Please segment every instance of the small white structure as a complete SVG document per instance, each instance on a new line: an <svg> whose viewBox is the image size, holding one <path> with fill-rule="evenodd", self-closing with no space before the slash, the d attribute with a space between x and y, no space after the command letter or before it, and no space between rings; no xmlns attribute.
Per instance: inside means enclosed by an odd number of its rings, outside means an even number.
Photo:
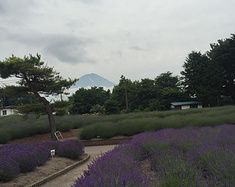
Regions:
<svg viewBox="0 0 235 187"><path fill-rule="evenodd" d="M201 108L203 107L201 102L194 101L191 101L187 102L172 102L171 105L171 110L183 110L193 108Z"/></svg>
<svg viewBox="0 0 235 187"><path fill-rule="evenodd" d="M17 114L16 106L7 106L5 107L1 107L0 110L0 116L5 116Z"/></svg>

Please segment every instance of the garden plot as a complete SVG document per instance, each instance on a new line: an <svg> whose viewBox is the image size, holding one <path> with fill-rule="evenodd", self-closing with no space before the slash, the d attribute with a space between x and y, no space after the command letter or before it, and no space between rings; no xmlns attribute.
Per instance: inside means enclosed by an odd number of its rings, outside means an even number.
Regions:
<svg viewBox="0 0 235 187"><path fill-rule="evenodd" d="M84 172L82 177L78 178L72 187L113 186L186 186L184 187L193 186L235 186L235 135L235 125L222 125L214 127L187 127L180 129L165 129L154 132L147 132L138 135L128 143L120 145L95 160L88 166L88 170ZM151 168L151 176L143 167L145 160Z"/></svg>

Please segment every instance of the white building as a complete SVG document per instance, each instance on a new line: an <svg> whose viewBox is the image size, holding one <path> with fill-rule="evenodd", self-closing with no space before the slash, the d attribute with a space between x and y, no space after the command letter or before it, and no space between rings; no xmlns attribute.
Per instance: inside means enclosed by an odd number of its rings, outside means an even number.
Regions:
<svg viewBox="0 0 235 187"><path fill-rule="evenodd" d="M7 106L5 107L1 107L0 110L0 116L5 116L17 114L16 106Z"/></svg>

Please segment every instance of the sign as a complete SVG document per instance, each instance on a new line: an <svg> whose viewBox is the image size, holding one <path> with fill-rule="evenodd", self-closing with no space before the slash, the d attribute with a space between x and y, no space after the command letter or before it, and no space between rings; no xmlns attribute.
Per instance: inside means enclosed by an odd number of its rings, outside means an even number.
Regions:
<svg viewBox="0 0 235 187"><path fill-rule="evenodd" d="M51 151L51 156L55 156L55 149L54 149L52 150Z"/></svg>
<svg viewBox="0 0 235 187"><path fill-rule="evenodd" d="M51 150L52 161L53 160L53 156L55 156L55 149Z"/></svg>

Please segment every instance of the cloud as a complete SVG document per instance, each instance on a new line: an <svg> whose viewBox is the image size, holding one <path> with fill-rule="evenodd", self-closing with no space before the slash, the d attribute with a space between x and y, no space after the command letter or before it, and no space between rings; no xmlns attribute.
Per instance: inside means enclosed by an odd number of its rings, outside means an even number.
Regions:
<svg viewBox="0 0 235 187"><path fill-rule="evenodd" d="M137 51L141 51L145 49L142 48L137 46L133 46L132 48L131 46L131 49Z"/></svg>
<svg viewBox="0 0 235 187"><path fill-rule="evenodd" d="M95 63L95 61L87 56L87 51L86 53L85 47L89 42L85 40L80 40L75 37L59 35L51 37L50 40L50 41L44 49L44 52L48 54L53 56L59 60L63 62L74 64L81 63Z"/></svg>
<svg viewBox="0 0 235 187"><path fill-rule="evenodd" d="M37 50L42 52L57 59L62 62L73 64L82 63L95 63L95 61L87 56L86 46L90 43L91 43L91 40L85 39L80 39L75 36L69 35L57 34L51 35L53 34L43 34L36 32L32 33L32 32L21 34L22 33L11 32L7 32L7 30L3 28L0 28L4 37L3 41L8 42L18 43L22 48L24 47L29 49L31 47L36 48Z"/></svg>

